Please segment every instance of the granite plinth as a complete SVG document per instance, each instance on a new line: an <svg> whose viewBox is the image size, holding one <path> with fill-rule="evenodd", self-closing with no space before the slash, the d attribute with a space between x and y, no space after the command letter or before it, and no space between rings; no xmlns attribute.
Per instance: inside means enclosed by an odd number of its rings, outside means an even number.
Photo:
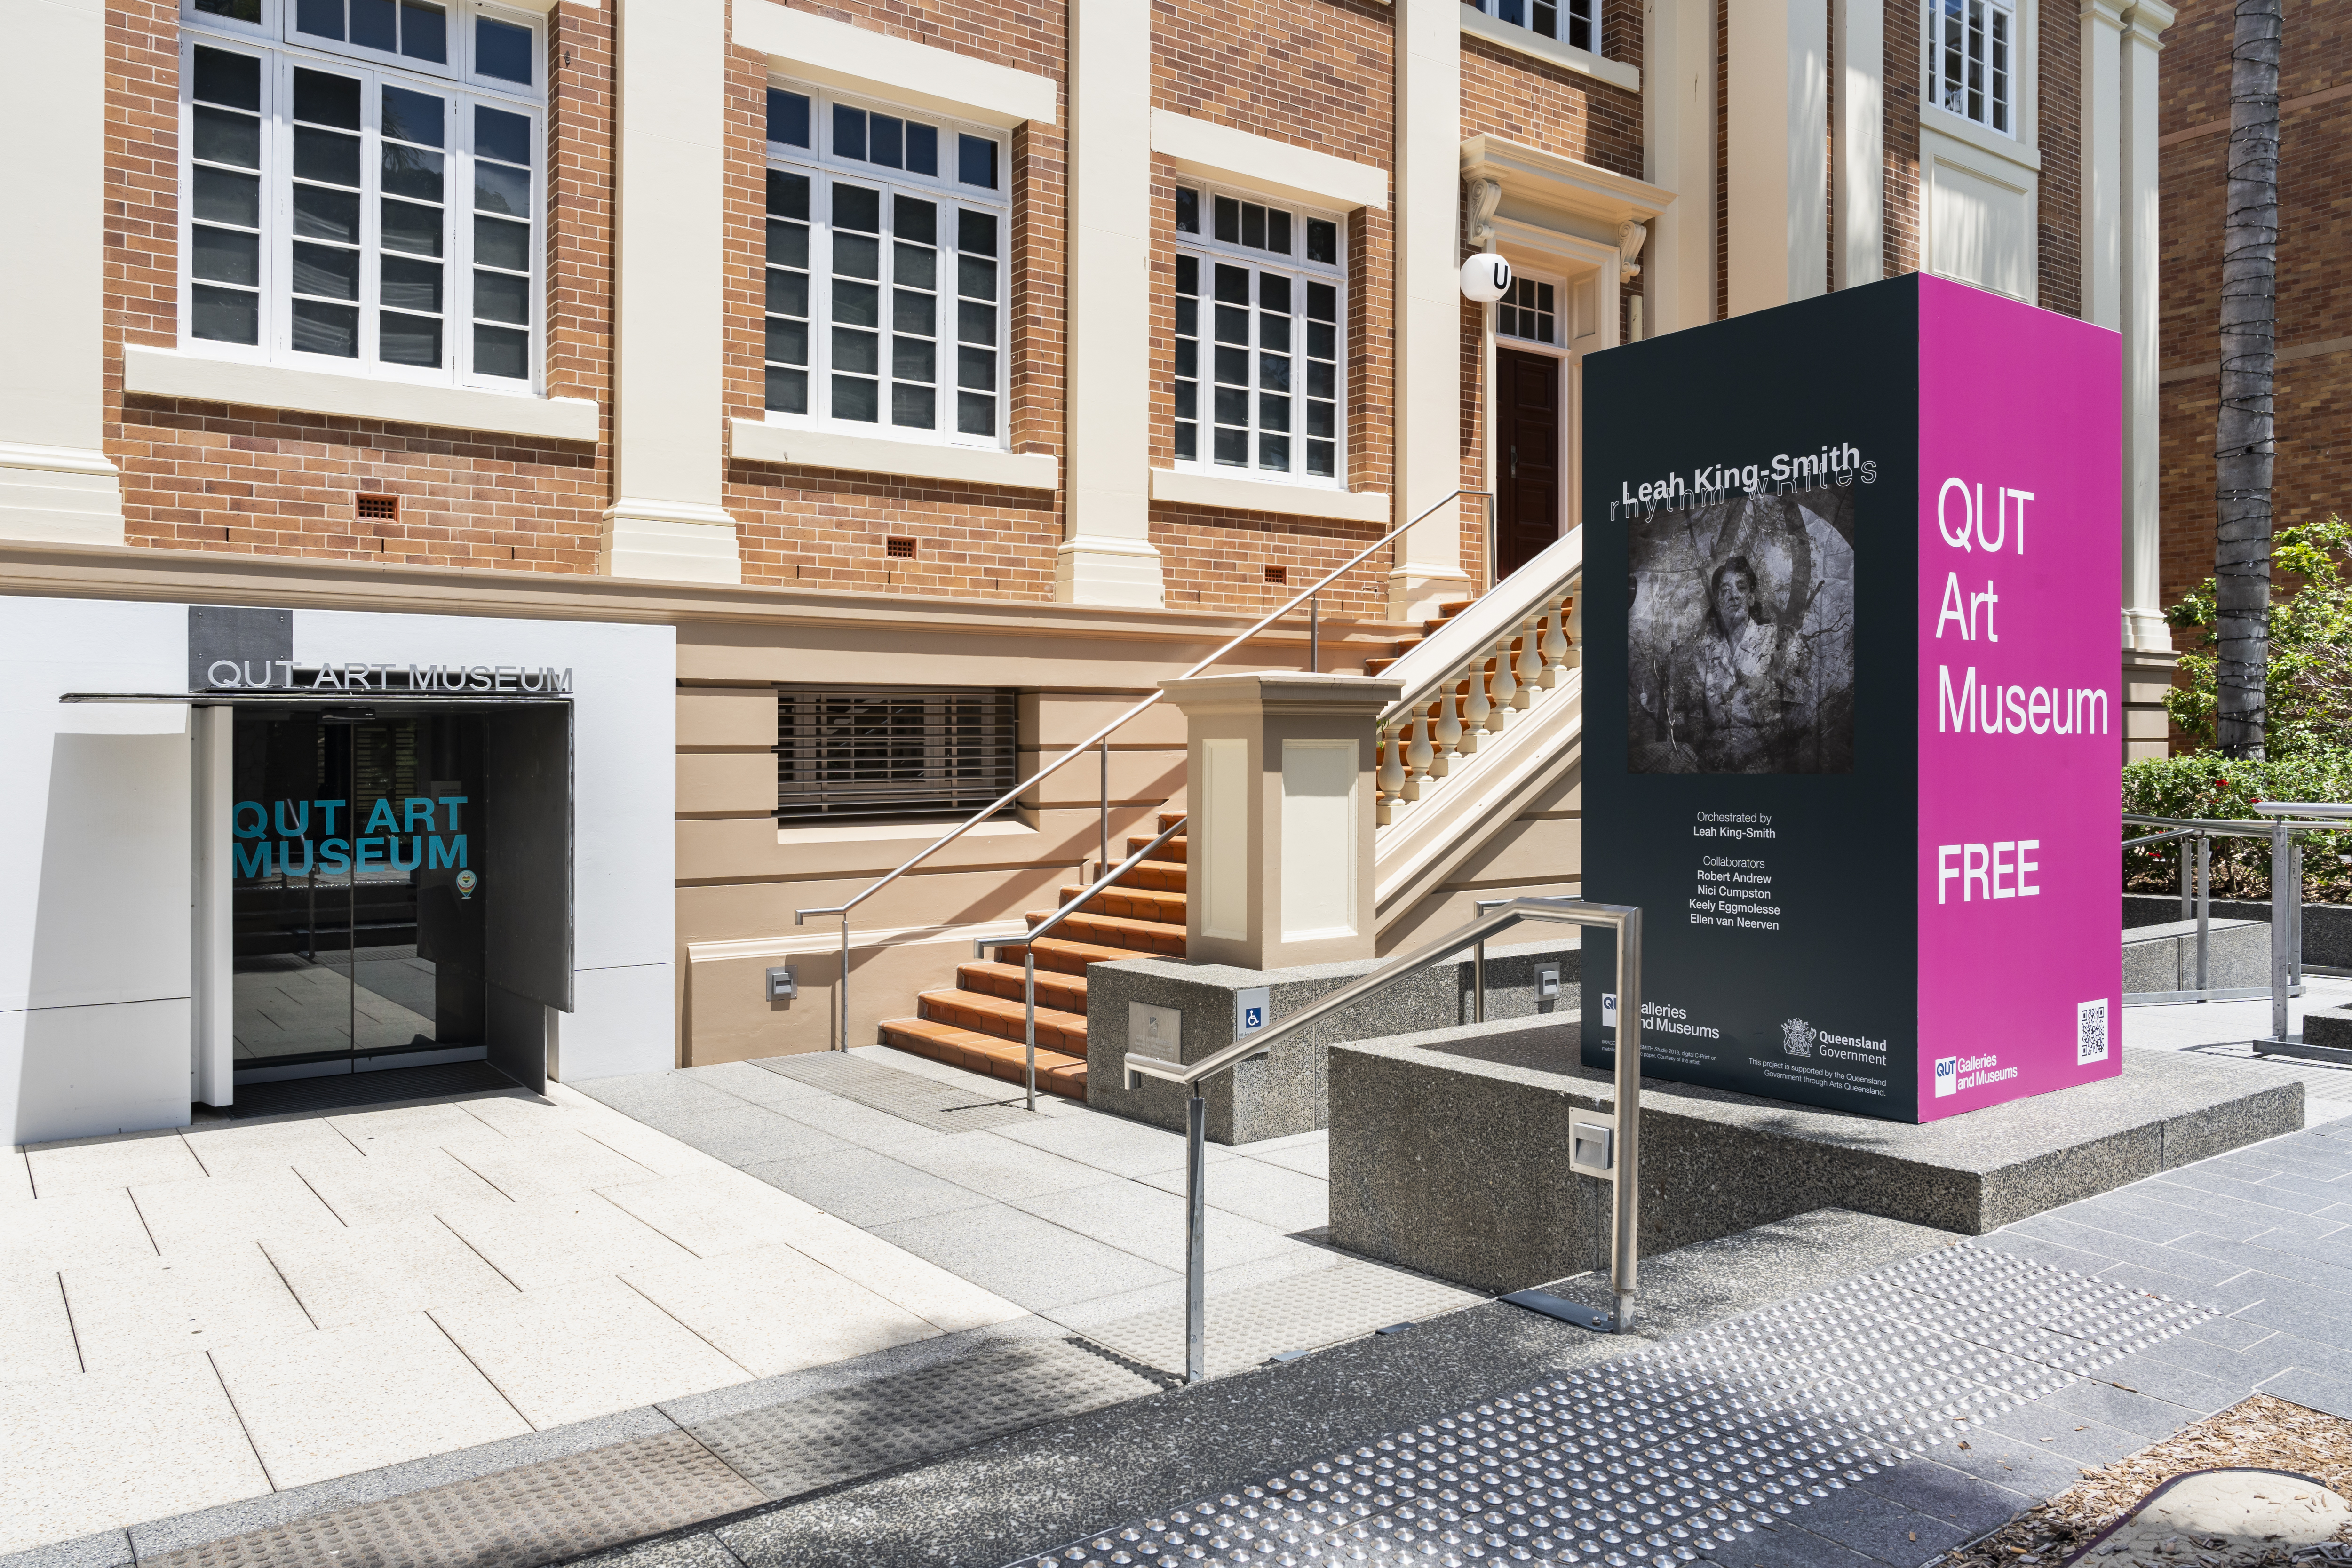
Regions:
<svg viewBox="0 0 2352 1568"><path fill-rule="evenodd" d="M2303 960L2308 965L2352 969L2352 906L2305 903L2302 909ZM2122 922L2126 931L2179 921L2180 905L2177 894L2126 894L2122 895ZM2210 911L2216 921L2224 918L2268 923L2271 907L2267 901L2214 900L2210 902Z"/></svg>
<svg viewBox="0 0 2352 1568"><path fill-rule="evenodd" d="M1177 1131L1184 1129L1186 1091L1179 1085L1150 1079L1128 1089L1122 1062L1129 1048L1129 1003L1176 1009L1181 1015L1179 1060L1195 1062L1235 1041L1236 993L1262 985L1269 990L1269 1025L1280 1022L1367 973L1381 961L1370 960L1263 971L1188 961L1144 959L1092 964L1087 970L1087 1100L1095 1107ZM1328 1125L1325 1057L1337 1042L1450 1027L1475 1016L1473 962L1466 953L1457 963L1433 965L1203 1084L1207 1139L1223 1143L1247 1142L1319 1130ZM1556 1011L1572 1018L1579 1003L1580 952L1572 940L1489 946L1486 963L1486 1016L1489 1020L1539 1017ZM1559 994L1538 996L1538 972L1549 964L1559 967Z"/></svg>
<svg viewBox="0 0 2352 1568"><path fill-rule="evenodd" d="M2338 1050L2352 1050L2352 1007L2343 1008L2314 1008L2305 1013L2304 1018L2304 1039L2307 1045Z"/></svg>
<svg viewBox="0 0 2352 1568"><path fill-rule="evenodd" d="M2123 992L2129 994L2186 991L2197 988L2197 922L2190 919L2126 929L2122 936ZM2261 987L2270 983L2270 928L2266 922L2215 918L2208 925L2207 989Z"/></svg>
<svg viewBox="0 0 2352 1568"><path fill-rule="evenodd" d="M1832 1112L1717 1089L1644 1079L1641 1149L1641 1252L1660 1253L1825 1206L1977 1236L2029 1215L2304 1125L2301 1083L2254 1088L2233 1065L2170 1052L2127 1052L2122 1076L1916 1126ZM1330 1240L1339 1247L1489 1290L1508 1291L1607 1264L1610 1197L1606 1184L1569 1170L1569 1117L1608 1097L1607 1075L1579 1064L1574 1025L1523 1019L1330 1047Z"/></svg>

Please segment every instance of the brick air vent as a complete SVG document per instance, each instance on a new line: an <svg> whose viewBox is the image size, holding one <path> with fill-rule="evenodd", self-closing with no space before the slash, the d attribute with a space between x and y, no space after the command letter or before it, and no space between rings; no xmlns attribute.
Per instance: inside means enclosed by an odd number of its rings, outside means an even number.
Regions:
<svg viewBox="0 0 2352 1568"><path fill-rule="evenodd" d="M393 521L398 518L398 500L394 496L362 494L355 497L356 514L360 519Z"/></svg>
<svg viewBox="0 0 2352 1568"><path fill-rule="evenodd" d="M1287 577L1286 567L1276 565L1265 565L1263 570L1265 582L1271 584L1286 585Z"/></svg>
<svg viewBox="0 0 2352 1568"><path fill-rule="evenodd" d="M896 558L914 558L917 554L917 542L910 538L893 538L886 540L886 556Z"/></svg>

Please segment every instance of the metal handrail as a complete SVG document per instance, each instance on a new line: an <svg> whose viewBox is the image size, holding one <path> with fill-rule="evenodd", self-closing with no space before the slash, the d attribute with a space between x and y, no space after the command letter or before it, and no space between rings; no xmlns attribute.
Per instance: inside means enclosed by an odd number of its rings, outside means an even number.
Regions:
<svg viewBox="0 0 2352 1568"><path fill-rule="evenodd" d="M2271 820L2175 818L2132 813L2120 814L2123 822L2167 830L2123 841L2122 848L2144 847L2176 838L2181 840L2181 918L2190 919L2190 842L2196 843L2197 884L2194 903L2197 934L2195 985L2191 991L2125 994L2125 1003L2207 1002L2268 995L2272 1004L2271 1037L2252 1042L2256 1048L2300 1049L2290 1034L2290 999L2304 994L2302 947L2303 845L2293 840L2295 831L2346 832L2334 819L2352 818L2352 804L2270 802L2254 804L2252 809ZM2210 841L2218 836L2267 840L2271 846L2271 975L2267 986L2214 989L2208 984L2210 912Z"/></svg>
<svg viewBox="0 0 2352 1568"><path fill-rule="evenodd" d="M1030 944L1024 955L1024 1010L1026 1110L1035 1111L1035 959L1034 943L1045 936L1095 896L1129 871L1185 826L1187 816L1181 816L1118 866L1108 870L1034 927L1019 935L973 939L974 958L984 958L992 948L1018 944Z"/></svg>
<svg viewBox="0 0 2352 1568"><path fill-rule="evenodd" d="M1108 860L1108 737L1124 724L1160 700L1165 690L1155 690L1062 754L925 847L841 905L794 910L796 927L811 916L835 915L841 917L841 971L837 986L839 1031L835 1049L848 1049L849 914L859 905L936 852L992 816L1071 761L1100 744L1103 755L1102 860ZM1316 597L1334 581L1440 510L1469 495L1488 499L1490 533L1492 491L1460 489L1372 542L1276 610L1264 616L1184 671L1178 679L1190 679L1306 602L1309 606L1309 672L1319 670L1319 605Z"/></svg>
<svg viewBox="0 0 2352 1568"><path fill-rule="evenodd" d="M1382 963L1363 976L1290 1018L1266 1027L1189 1065L1129 1051L1123 1058L1125 1086L1132 1092L1148 1077L1191 1088L1187 1110L1186 1382L1198 1383L1204 1374L1205 1242L1205 1108L1200 1087L1203 1081L1267 1050L1277 1042L1439 962L1527 920L1607 928L1617 935L1617 1037L1611 1112L1582 1113L1607 1150L1601 1163L1585 1163L1577 1152L1580 1141L1571 1138L1570 1168L1613 1184L1611 1268L1612 1311L1594 1325L1620 1333L1633 1326L1638 1262L1641 909L1555 898L1523 898L1511 900L1454 931Z"/></svg>

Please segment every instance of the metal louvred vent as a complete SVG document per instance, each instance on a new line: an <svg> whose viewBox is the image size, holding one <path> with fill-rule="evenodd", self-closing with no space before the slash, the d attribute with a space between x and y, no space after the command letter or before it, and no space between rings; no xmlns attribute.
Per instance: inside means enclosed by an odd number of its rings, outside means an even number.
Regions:
<svg viewBox="0 0 2352 1568"><path fill-rule="evenodd" d="M785 686L778 688L778 822L784 824L885 817L961 816L983 806L1017 783L1017 693L1011 689Z"/></svg>

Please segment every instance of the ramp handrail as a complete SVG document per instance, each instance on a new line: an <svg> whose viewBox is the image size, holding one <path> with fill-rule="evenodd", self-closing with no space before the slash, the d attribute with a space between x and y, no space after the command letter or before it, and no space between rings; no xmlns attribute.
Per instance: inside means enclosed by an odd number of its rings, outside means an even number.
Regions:
<svg viewBox="0 0 2352 1568"><path fill-rule="evenodd" d="M841 917L841 969L837 985L839 1031L835 1048L847 1050L849 1021L850 911L934 854L1001 810L1073 760L1099 746L1101 755L1100 862L1109 861L1108 738L1114 731L1160 701L1165 691L1156 689L1057 757L934 840L841 905L795 909L795 926L815 914ZM1492 534L1492 492L1462 488L1369 544L1307 588L1190 667L1178 679L1192 678L1303 604L1309 609L1309 672L1319 671L1319 594L1381 548L1401 539L1410 529L1466 496L1485 497L1488 502L1487 531Z"/></svg>
<svg viewBox="0 0 2352 1568"><path fill-rule="evenodd" d="M1123 1060L1125 1084L1131 1091L1147 1077L1187 1086L1192 1090L1187 1109L1186 1381L1196 1384L1204 1376L1205 1223L1205 1109L1200 1085L1318 1021L1434 964L1523 921L1533 921L1608 929L1616 935L1617 1037L1611 1113L1583 1113L1605 1152L1601 1162L1587 1163L1578 1152L1584 1141L1571 1139L1570 1168L1612 1182L1613 1188L1611 1266L1612 1310L1605 1321L1610 1332L1623 1332L1633 1325L1638 1259L1641 909L1562 898L1521 898L1509 900L1452 931L1389 959L1358 979L1297 1014L1189 1064L1128 1051Z"/></svg>
<svg viewBox="0 0 2352 1568"><path fill-rule="evenodd" d="M1118 880L1184 828L1189 816L1181 815L1154 838L1079 891L1039 924L1019 935L973 939L974 958L985 958L992 948L1029 943L1024 955L1025 1091L1027 1110L1035 1111L1035 959L1034 943L1052 931L1087 901Z"/></svg>

